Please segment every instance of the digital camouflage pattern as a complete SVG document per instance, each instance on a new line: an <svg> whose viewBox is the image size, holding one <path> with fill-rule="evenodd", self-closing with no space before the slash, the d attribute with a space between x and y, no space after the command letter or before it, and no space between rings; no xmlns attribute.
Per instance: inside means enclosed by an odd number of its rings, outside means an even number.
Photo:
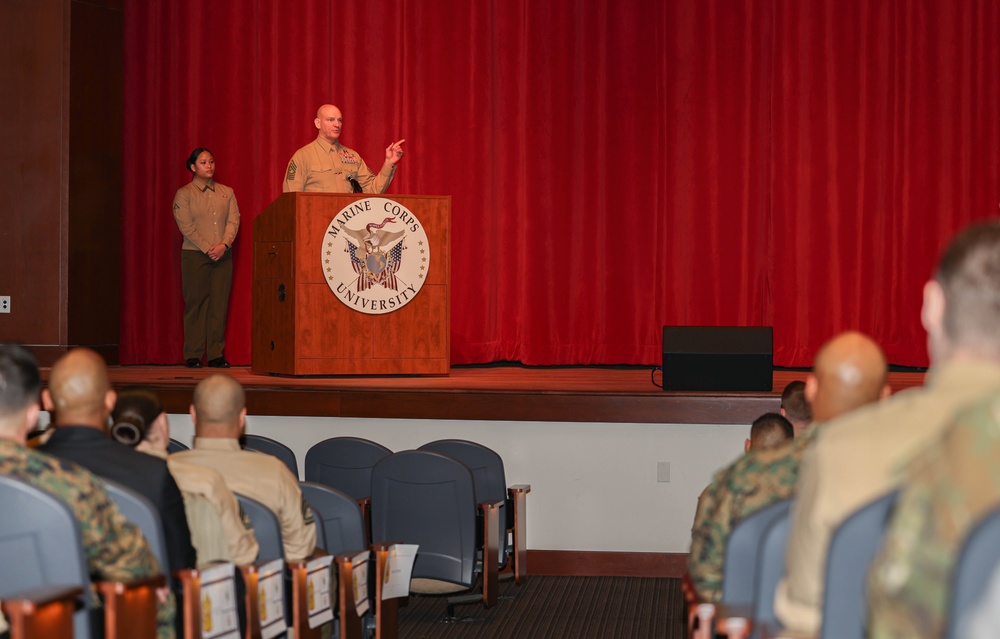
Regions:
<svg viewBox="0 0 1000 639"><path fill-rule="evenodd" d="M689 557L689 576L700 597L707 602L719 603L722 595L725 550L731 531L738 522L768 505L795 495L799 465L803 452L814 439L819 425L813 424L789 442L776 448L750 451L732 464L716 473L711 484L701 494L692 530L692 539Z"/></svg>
<svg viewBox="0 0 1000 639"><path fill-rule="evenodd" d="M92 577L97 580L116 581L128 581L160 574L160 566L138 528L126 520L107 495L104 485L97 477L73 463L32 450L15 442L0 439L0 474L19 479L48 492L70 506L80 526L82 542ZM175 636L173 622L175 607L172 597L166 603L158 605L158 639L167 639Z"/></svg>
<svg viewBox="0 0 1000 639"><path fill-rule="evenodd" d="M900 471L904 476L898 503L889 522L882 548L873 563L868 577L869 631L872 639L942 637L953 570L965 535L977 520L1000 505L1000 396L992 395L988 400L980 402L960 414L941 436Z"/></svg>

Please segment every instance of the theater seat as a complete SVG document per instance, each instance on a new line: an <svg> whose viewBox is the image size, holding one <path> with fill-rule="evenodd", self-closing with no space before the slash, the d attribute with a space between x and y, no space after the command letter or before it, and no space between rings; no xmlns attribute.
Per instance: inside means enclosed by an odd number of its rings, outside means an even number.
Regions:
<svg viewBox="0 0 1000 639"><path fill-rule="evenodd" d="M983 516L968 532L956 561L948 609L945 635L946 639L972 636L963 626L973 608L979 604L981 597L990 591L991 580L1000 563L1000 507Z"/></svg>
<svg viewBox="0 0 1000 639"><path fill-rule="evenodd" d="M472 441L452 439L434 441L423 445L418 449L441 453L460 461L472 471L475 485L477 502L499 502L503 504L500 509L497 536L499 548L499 565L502 570L509 561L513 562L513 575L517 584L522 583L527 574L526 547L526 506L524 497L530 490L530 484L507 487L503 461L499 454L487 447Z"/></svg>
<svg viewBox="0 0 1000 639"><path fill-rule="evenodd" d="M240 438L240 442L243 449L271 455L277 458L283 462L298 482L300 477L296 458L294 452L286 445L276 440L262 436L249 434L245 434Z"/></svg>
<svg viewBox="0 0 1000 639"><path fill-rule="evenodd" d="M80 588L83 593L89 592L91 582L78 524L69 506L47 492L15 478L0 476L0 534L0 563L4 568L4 577L0 582L0 600L15 593L50 587ZM106 636L152 639L156 634L156 589L166 584L163 576L155 576L126 584L119 582L99 582L94 587L105 596L103 611L93 607L93 598L87 595L80 597L79 609L73 618L73 636L79 639Z"/></svg>
<svg viewBox="0 0 1000 639"><path fill-rule="evenodd" d="M860 508L842 522L833 533L828 551L824 587L823 614L820 637L843 639L861 639L866 635L865 628L867 616L866 595L866 580L869 567L880 545L888 518L898 495L898 491L892 491Z"/></svg>
<svg viewBox="0 0 1000 639"><path fill-rule="evenodd" d="M370 508L371 482L372 469L379 460L392 454L391 450L375 442L366 439L354 437L335 437L314 444L307 452L305 459L305 480L329 486L345 493L356 499L361 507L366 530L370 530L371 521ZM366 538L370 541L372 537L368 533Z"/></svg>
<svg viewBox="0 0 1000 639"><path fill-rule="evenodd" d="M487 608L495 604L497 599L497 563L489 561L477 565L476 558L480 551L484 557L498 556L499 548L495 533L499 527L499 502L477 504L473 476L468 467L453 458L432 451L413 450L393 454L380 460L372 470L372 534L374 543L395 542L420 545L413 568L410 590L415 593L454 595L480 587L481 593L447 597L447 616L453 618L455 605L480 602ZM483 548L476 547L477 513L480 509L485 516Z"/></svg>

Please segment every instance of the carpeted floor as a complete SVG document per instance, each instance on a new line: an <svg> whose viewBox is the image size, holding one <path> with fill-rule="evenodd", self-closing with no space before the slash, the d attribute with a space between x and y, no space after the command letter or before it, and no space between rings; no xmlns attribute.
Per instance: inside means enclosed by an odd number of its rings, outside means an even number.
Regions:
<svg viewBox="0 0 1000 639"><path fill-rule="evenodd" d="M683 613L680 580L663 578L589 577L554 577L532 576L521 586L502 581L500 588L500 600L495 607L485 611L481 605L459 606L456 611L467 619L456 623L442 623L446 606L443 598L411 596L408 606L399 609L399 639L595 639L640 638L683 639Z"/></svg>

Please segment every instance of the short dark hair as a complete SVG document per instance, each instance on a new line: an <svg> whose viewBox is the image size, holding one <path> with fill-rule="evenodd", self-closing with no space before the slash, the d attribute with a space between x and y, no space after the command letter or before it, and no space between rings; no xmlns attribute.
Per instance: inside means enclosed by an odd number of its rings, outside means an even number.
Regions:
<svg viewBox="0 0 1000 639"><path fill-rule="evenodd" d="M794 429L790 421L778 413L769 412L760 416L752 423L750 436L752 448L771 448L794 438Z"/></svg>
<svg viewBox="0 0 1000 639"><path fill-rule="evenodd" d="M0 417L7 417L23 410L33 403L38 403L41 389L41 379L36 358L32 353L22 346L16 344L8 343L0 345Z"/></svg>
<svg viewBox="0 0 1000 639"><path fill-rule="evenodd" d="M210 150L206 148L202 147L198 147L192 151L187 160L185 167L188 171L193 173L194 171L191 170L191 166L195 164L200 154L204 152L208 153L214 157L214 153Z"/></svg>
<svg viewBox="0 0 1000 639"><path fill-rule="evenodd" d="M938 263L935 278L942 288L945 299L943 323L945 333L951 341L962 345L988 349L995 353L1000 352L1000 267L1000 222L994 221L972 225L956 237L945 250Z"/></svg>
<svg viewBox="0 0 1000 639"><path fill-rule="evenodd" d="M805 396L805 382L800 380L795 380L788 384L783 391L781 399L781 406L785 411L785 415L789 421L800 423L807 423L812 421L812 406Z"/></svg>
<svg viewBox="0 0 1000 639"><path fill-rule="evenodd" d="M113 439L130 446L135 446L145 438L150 427L163 411L163 407L158 396L152 390L136 388L124 390L118 393L115 407L112 413L112 425L109 433Z"/></svg>

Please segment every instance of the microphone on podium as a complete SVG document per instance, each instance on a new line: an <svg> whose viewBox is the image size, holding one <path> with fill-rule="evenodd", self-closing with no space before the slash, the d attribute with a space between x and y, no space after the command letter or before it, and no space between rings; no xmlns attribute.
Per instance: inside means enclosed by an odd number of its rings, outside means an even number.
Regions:
<svg viewBox="0 0 1000 639"><path fill-rule="evenodd" d="M350 184L354 193L362 193L363 190L359 183L356 179L356 176L347 173L346 178Z"/></svg>

